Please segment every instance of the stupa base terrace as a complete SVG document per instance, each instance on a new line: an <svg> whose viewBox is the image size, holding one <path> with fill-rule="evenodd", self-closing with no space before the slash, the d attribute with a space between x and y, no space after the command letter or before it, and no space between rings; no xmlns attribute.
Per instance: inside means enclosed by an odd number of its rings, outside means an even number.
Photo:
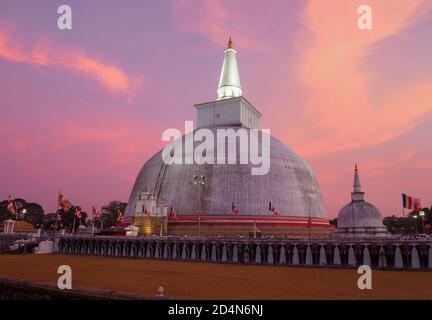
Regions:
<svg viewBox="0 0 432 320"><path fill-rule="evenodd" d="M221 239L213 238L133 237L95 237L84 235L64 235L55 237L54 251L63 254L120 257L138 259L151 259L208 262L221 263L291 266L340 267L354 268L360 265L368 265L373 268L394 269L432 269L432 241L428 239L408 240L398 239L341 239L331 238L315 239L259 238L227 238Z"/></svg>
<svg viewBox="0 0 432 320"><path fill-rule="evenodd" d="M327 219L315 218L310 219L303 217L265 216L256 216L210 215L189 215L187 216L178 216L175 220L170 219L168 225L168 234L179 237L182 237L186 235L198 237L215 237L219 235L224 235L230 237L250 237L268 235L300 238L309 236L318 237L325 237L330 235L333 231ZM148 233L148 235L154 234L158 234L157 229L153 229L153 233ZM141 234L147 235L144 231Z"/></svg>

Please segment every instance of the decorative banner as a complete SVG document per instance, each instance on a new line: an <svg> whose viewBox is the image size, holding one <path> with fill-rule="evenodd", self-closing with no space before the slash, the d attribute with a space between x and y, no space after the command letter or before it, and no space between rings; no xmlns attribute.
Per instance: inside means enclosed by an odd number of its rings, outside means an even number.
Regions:
<svg viewBox="0 0 432 320"><path fill-rule="evenodd" d="M122 222L123 218L123 214L120 209L118 209L117 214L118 214L117 217L117 222Z"/></svg>
<svg viewBox="0 0 432 320"><path fill-rule="evenodd" d="M413 207L413 201L412 197L405 195L407 194L402 194L402 196L403 208L410 209L414 208Z"/></svg>
<svg viewBox="0 0 432 320"><path fill-rule="evenodd" d="M269 210L272 211L273 214L278 215L279 215L276 210L275 206L271 204L273 203L270 201L269 202Z"/></svg>
<svg viewBox="0 0 432 320"><path fill-rule="evenodd" d="M58 197L58 207L63 209L65 211L63 212L68 212L69 210L72 206L69 200L66 197L65 198L61 192L59 192Z"/></svg>
<svg viewBox="0 0 432 320"><path fill-rule="evenodd" d="M93 206L92 210L93 212L93 219L97 218L96 219L100 218L100 213L98 209L97 209Z"/></svg>
<svg viewBox="0 0 432 320"><path fill-rule="evenodd" d="M232 211L234 215L238 215L239 213L239 209L237 207L234 203L233 201L232 204Z"/></svg>
<svg viewBox="0 0 432 320"><path fill-rule="evenodd" d="M7 208L8 212L12 215L16 213L15 206L14 202L10 194L8 198L8 203Z"/></svg>
<svg viewBox="0 0 432 320"><path fill-rule="evenodd" d="M421 209L421 199L416 198L409 196L405 194L402 194L402 196L403 208L410 209L412 209L416 211Z"/></svg>
<svg viewBox="0 0 432 320"><path fill-rule="evenodd" d="M421 209L421 199L415 198L413 198L413 208L416 212L417 211Z"/></svg>
<svg viewBox="0 0 432 320"><path fill-rule="evenodd" d="M173 220L177 220L177 215L175 207L172 211L172 218Z"/></svg>

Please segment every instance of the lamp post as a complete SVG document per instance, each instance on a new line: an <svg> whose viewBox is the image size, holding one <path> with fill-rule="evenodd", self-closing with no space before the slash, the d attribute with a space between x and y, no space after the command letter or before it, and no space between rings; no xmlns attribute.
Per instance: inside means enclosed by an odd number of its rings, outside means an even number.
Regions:
<svg viewBox="0 0 432 320"><path fill-rule="evenodd" d="M198 221L197 234L197 238L201 237L200 236L200 219L202 210L201 207L201 203L202 189L200 188L199 202L198 207ZM193 177L193 184L202 187L205 185L205 176L203 175L199 176L195 175Z"/></svg>
<svg viewBox="0 0 432 320"><path fill-rule="evenodd" d="M424 219L425 213L422 209L419 213L420 218L421 216L422 224L422 231L423 235L425 233L424 228Z"/></svg>
<svg viewBox="0 0 432 320"><path fill-rule="evenodd" d="M311 212L311 199L309 191L308 191L307 195L308 209L308 218L309 234L309 242L311 239L312 235L311 231L312 231Z"/></svg>
<svg viewBox="0 0 432 320"><path fill-rule="evenodd" d="M163 226L161 217L159 217L160 231L159 237L162 238L163 234Z"/></svg>
<svg viewBox="0 0 432 320"><path fill-rule="evenodd" d="M311 207L312 203L311 194L311 190L307 188L303 188L303 194L308 211L308 221L307 228L309 229L308 232L309 241L310 241L312 236L311 231L312 226L311 223Z"/></svg>
<svg viewBox="0 0 432 320"><path fill-rule="evenodd" d="M417 220L418 216L419 215L414 214L413 216L415 224L415 233L418 234Z"/></svg>

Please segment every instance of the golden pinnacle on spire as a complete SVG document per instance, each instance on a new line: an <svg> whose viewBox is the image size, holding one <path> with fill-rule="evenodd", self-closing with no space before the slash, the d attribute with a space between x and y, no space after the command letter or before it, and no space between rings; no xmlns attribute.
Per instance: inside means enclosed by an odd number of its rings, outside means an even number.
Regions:
<svg viewBox="0 0 432 320"><path fill-rule="evenodd" d="M231 35L228 42L228 45L227 45L229 49L233 48L233 43L231 37Z"/></svg>
<svg viewBox="0 0 432 320"><path fill-rule="evenodd" d="M356 162L355 165L355 171L358 171L358 167Z"/></svg>

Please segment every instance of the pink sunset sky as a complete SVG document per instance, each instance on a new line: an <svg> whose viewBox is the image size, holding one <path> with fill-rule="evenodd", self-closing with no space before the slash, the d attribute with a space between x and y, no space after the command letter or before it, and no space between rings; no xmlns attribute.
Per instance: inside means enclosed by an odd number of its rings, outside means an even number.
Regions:
<svg viewBox="0 0 432 320"><path fill-rule="evenodd" d="M428 0L376 0L220 1L216 0L194 1L26 1L18 0L0 2L0 108L2 123L0 127L0 197L7 198L8 194L42 204L47 213L56 209L57 193L60 189L71 202L90 212L92 205L99 207L113 200L127 200L138 171L148 158L163 146L161 135L166 128L184 128L184 120L195 120L194 104L214 100L227 38L231 35L236 48L244 96L263 114L261 125L305 159L315 171L322 191L329 218L334 218L339 210L351 197L354 163L358 163L366 199L376 205L385 216L402 213L401 192L423 199L421 205L430 206L432 202L432 2ZM362 31L357 28L357 6L370 4L373 14L373 30ZM57 9L63 3L72 7L73 30L61 31L57 29Z"/></svg>

